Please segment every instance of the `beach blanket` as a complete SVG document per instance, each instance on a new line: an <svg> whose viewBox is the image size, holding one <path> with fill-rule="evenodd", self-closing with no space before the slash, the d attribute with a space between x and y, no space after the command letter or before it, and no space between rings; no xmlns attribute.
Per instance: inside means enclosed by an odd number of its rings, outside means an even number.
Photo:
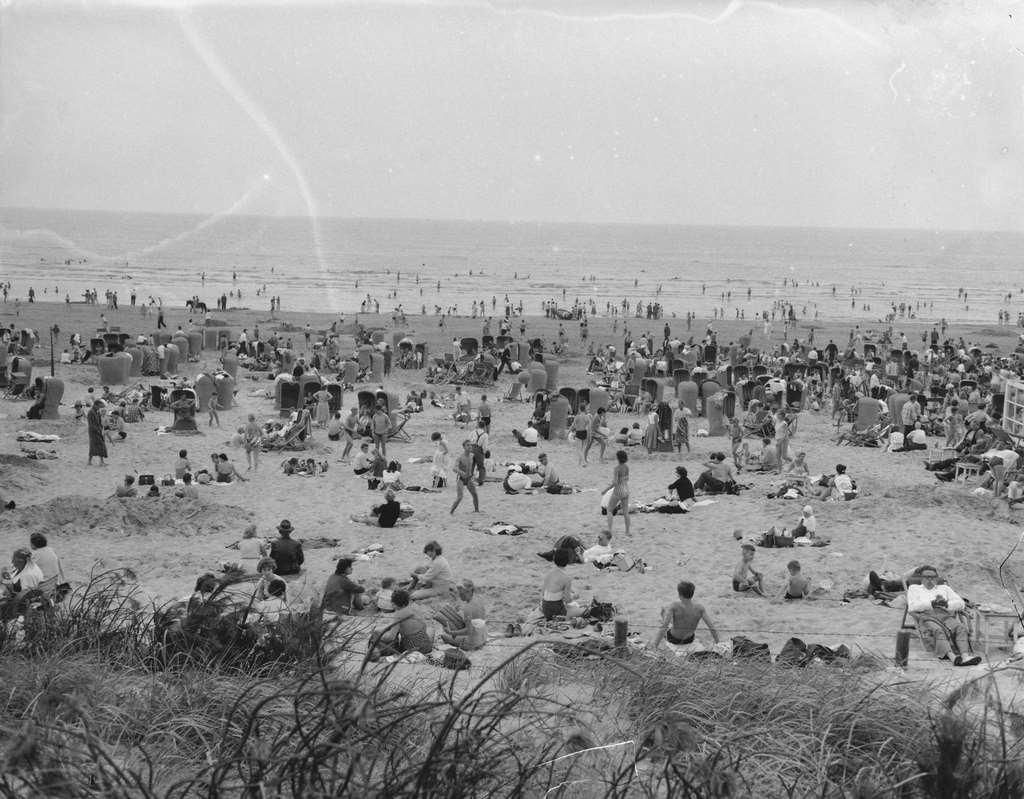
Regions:
<svg viewBox="0 0 1024 799"><path fill-rule="evenodd" d="M495 535L518 536L527 533L530 528L500 521L494 523L482 529L474 528L489 535Z"/></svg>
<svg viewBox="0 0 1024 799"><path fill-rule="evenodd" d="M340 539L321 537L315 537L306 539L298 539L304 549L320 549L337 547L341 543Z"/></svg>
<svg viewBox="0 0 1024 799"><path fill-rule="evenodd" d="M60 436L53 434L42 434L31 431L18 431L16 434L16 440L19 441L39 443L54 443L60 441Z"/></svg>
<svg viewBox="0 0 1024 799"><path fill-rule="evenodd" d="M21 451L27 458L37 460L57 459L59 456L56 450L52 450L34 449L22 446Z"/></svg>

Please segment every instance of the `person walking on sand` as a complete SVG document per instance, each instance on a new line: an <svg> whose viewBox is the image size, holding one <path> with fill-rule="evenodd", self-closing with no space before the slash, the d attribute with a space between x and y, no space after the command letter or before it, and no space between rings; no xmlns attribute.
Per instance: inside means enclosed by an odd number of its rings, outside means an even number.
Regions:
<svg viewBox="0 0 1024 799"><path fill-rule="evenodd" d="M261 447L262 433L260 428L256 420L255 414L249 413L247 423L243 430L243 446L246 454L248 470L257 470L259 462L259 455Z"/></svg>
<svg viewBox="0 0 1024 799"><path fill-rule="evenodd" d="M602 495L608 491L612 491L607 508L609 535L612 531L615 509L619 508L624 520L626 535L630 533L629 494L629 469L627 465L628 455L624 450L617 450L616 455L617 464L613 471L612 484L603 491Z"/></svg>
<svg viewBox="0 0 1024 799"><path fill-rule="evenodd" d="M468 491L473 500L474 512L479 512L479 500L476 488L473 480L475 459L471 441L467 439L463 443L463 452L458 459L456 465L456 498L450 510L452 515L463 499L464 490Z"/></svg>
<svg viewBox="0 0 1024 799"><path fill-rule="evenodd" d="M98 457L100 466L106 466L105 460L108 456L105 439L102 413L103 405L102 400L96 399L87 415L88 435L89 444L87 465L92 465L92 457Z"/></svg>
<svg viewBox="0 0 1024 799"><path fill-rule="evenodd" d="M214 426L214 422L219 429L221 426L217 410L218 406L217 394L211 394L211 395L208 401L209 423L210 427Z"/></svg>

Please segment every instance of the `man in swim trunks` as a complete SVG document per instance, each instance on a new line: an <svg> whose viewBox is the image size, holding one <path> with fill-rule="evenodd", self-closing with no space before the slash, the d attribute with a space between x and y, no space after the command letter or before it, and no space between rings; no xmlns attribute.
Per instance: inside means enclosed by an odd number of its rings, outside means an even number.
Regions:
<svg viewBox="0 0 1024 799"><path fill-rule="evenodd" d="M719 643L719 636L704 606L691 600L695 591L694 583L682 581L677 584L678 601L662 609L662 622L651 643L651 649L657 648L664 637L670 644L681 645L694 643L696 627L703 620L711 634L715 643Z"/></svg>

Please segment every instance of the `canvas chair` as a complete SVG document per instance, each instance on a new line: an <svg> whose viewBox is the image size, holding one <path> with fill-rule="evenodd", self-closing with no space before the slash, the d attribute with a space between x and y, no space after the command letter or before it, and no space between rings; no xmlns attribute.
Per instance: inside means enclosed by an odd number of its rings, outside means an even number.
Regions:
<svg viewBox="0 0 1024 799"><path fill-rule="evenodd" d="M503 398L506 401L522 401L522 384L517 381L513 381L508 387Z"/></svg>
<svg viewBox="0 0 1024 799"><path fill-rule="evenodd" d="M396 441L404 443L408 443L412 441L410 434L404 428L410 417L406 415L393 411L390 417L391 421L391 425L386 436L388 441Z"/></svg>

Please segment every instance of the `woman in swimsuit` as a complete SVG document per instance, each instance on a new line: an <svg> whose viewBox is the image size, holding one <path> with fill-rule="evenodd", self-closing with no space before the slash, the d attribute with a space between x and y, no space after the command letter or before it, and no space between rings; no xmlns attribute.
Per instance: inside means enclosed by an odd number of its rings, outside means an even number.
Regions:
<svg viewBox="0 0 1024 799"><path fill-rule="evenodd" d="M587 409L586 403L581 403L579 410L575 416L573 422L573 432L578 444L579 456L579 463L582 467L584 463L584 450L589 434L588 433L591 421L591 417Z"/></svg>
<svg viewBox="0 0 1024 799"><path fill-rule="evenodd" d="M629 469L627 465L628 455L624 450L618 450L616 454L617 464L613 471L613 482L602 494L610 490L612 491L607 510L608 518L608 530L611 534L615 509L619 508L624 520L626 534L628 535L630 530L629 509Z"/></svg>

